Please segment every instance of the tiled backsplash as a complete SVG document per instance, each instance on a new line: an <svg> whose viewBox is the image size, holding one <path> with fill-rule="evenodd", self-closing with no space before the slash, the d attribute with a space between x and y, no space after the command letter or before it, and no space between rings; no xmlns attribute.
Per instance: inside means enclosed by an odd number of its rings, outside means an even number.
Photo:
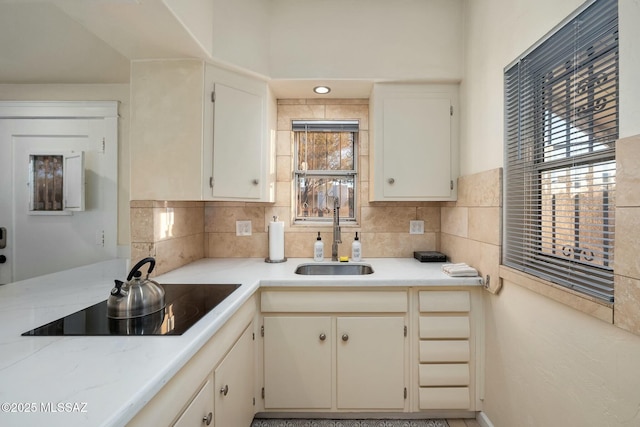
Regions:
<svg viewBox="0 0 640 427"><path fill-rule="evenodd" d="M361 238L363 257L411 257L414 250L436 250L438 246L438 236L440 229L440 211L438 203L368 203L369 166L369 101L365 99L303 99L301 100L278 100L277 141L276 153L277 174L276 201L275 205L250 203L208 202L205 205L206 257L268 257L268 225L274 215L285 223L285 257L312 257L314 244L319 230L325 245L325 256L330 250L332 231L331 224L317 226L291 225L292 208L293 135L291 131L291 120L296 119L354 119L359 121L358 174L359 193L358 226L342 225L342 242L339 246L339 255L348 256L356 230ZM252 220L252 236L239 236L235 235L235 220ZM409 220L425 220L425 235L409 235Z"/></svg>
<svg viewBox="0 0 640 427"><path fill-rule="evenodd" d="M500 282L499 273L501 236L502 174L502 168L458 178L458 201L444 203L441 212L441 252L454 255L450 259L454 262L465 262L477 269L482 277L489 280L489 289L493 291L497 290Z"/></svg>

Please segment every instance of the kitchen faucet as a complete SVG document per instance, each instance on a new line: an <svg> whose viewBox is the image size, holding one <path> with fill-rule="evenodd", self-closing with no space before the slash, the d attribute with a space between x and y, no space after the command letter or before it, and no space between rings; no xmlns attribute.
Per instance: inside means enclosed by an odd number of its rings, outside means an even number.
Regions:
<svg viewBox="0 0 640 427"><path fill-rule="evenodd" d="M333 220L333 235L332 252L332 256L331 261L338 261L338 244L341 243L341 233L339 223L339 199L336 197L334 201Z"/></svg>

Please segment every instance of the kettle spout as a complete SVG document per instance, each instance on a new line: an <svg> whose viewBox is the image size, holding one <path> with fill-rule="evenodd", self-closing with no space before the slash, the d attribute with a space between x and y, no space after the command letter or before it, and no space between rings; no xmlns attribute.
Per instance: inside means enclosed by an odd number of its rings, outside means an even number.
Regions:
<svg viewBox="0 0 640 427"><path fill-rule="evenodd" d="M115 284L115 286L111 291L111 295L114 296L126 296L127 294L126 290L123 290L122 287L124 284L124 282L118 279L114 280Z"/></svg>

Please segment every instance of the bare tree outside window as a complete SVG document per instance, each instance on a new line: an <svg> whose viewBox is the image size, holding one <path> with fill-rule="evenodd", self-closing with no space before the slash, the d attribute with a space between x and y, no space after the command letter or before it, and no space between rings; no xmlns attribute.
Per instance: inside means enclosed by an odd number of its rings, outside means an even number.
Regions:
<svg viewBox="0 0 640 427"><path fill-rule="evenodd" d="M342 129L337 125L333 126L331 122L323 122L321 130L316 126L309 126L307 121L305 127L301 129L300 125L294 127L295 155L295 163L294 167L296 203L295 219L300 222L309 221L331 221L336 197L339 201L341 221L355 221L357 170L356 160L357 132L352 126L347 130Z"/></svg>

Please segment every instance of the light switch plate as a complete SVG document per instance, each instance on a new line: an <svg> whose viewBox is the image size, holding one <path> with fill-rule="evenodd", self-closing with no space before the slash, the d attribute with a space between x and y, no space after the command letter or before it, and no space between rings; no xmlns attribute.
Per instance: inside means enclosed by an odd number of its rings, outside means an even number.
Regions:
<svg viewBox="0 0 640 427"><path fill-rule="evenodd" d="M236 236L251 236L252 234L252 222L250 221L236 221Z"/></svg>
<svg viewBox="0 0 640 427"><path fill-rule="evenodd" d="M412 220L411 222L410 220L410 225L409 234L424 234L424 221L420 220Z"/></svg>

